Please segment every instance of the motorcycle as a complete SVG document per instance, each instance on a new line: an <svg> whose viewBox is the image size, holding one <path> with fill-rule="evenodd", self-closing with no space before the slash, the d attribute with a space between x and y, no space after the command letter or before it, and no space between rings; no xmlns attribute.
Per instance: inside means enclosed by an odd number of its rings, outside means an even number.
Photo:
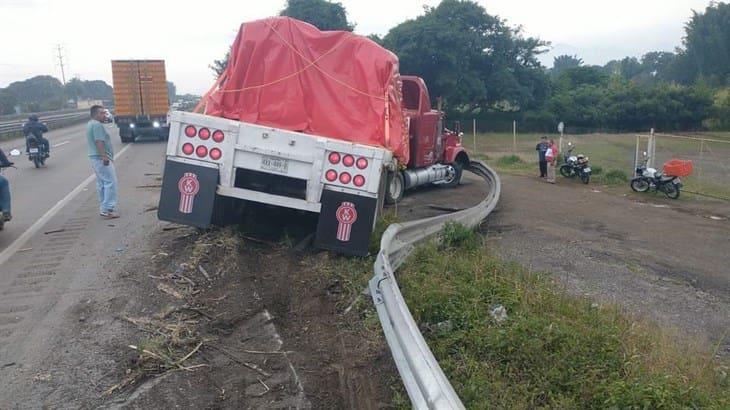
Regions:
<svg viewBox="0 0 730 410"><path fill-rule="evenodd" d="M40 168L40 167L45 165L45 161L48 155L38 139L31 135L27 137L29 150L28 151L28 159L33 162L36 168Z"/></svg>
<svg viewBox="0 0 730 410"><path fill-rule="evenodd" d="M680 191L683 184L678 176L665 175L653 168L647 166L649 158L644 151L644 159L637 167L635 171L635 176L630 182L631 189L637 192L646 192L651 190L663 192L669 199L677 199L680 195Z"/></svg>
<svg viewBox="0 0 730 410"><path fill-rule="evenodd" d="M3 230L5 223L8 222L8 221L5 214L5 210L1 209L0 210L0 230ZM10 151L10 155L11 157L18 156L20 155L20 151L16 149L14 149ZM11 164L10 165L3 167L4 166L0 166L0 174L2 173L3 169L3 168L8 167L14 167L11 162Z"/></svg>
<svg viewBox="0 0 730 410"><path fill-rule="evenodd" d="M573 178L578 176L584 184L588 184L591 176L591 169L588 162L589 158L581 154L576 155L572 155L572 153L575 148L572 143L568 143L570 148L563 154L564 163L560 167L560 174L567 178Z"/></svg>

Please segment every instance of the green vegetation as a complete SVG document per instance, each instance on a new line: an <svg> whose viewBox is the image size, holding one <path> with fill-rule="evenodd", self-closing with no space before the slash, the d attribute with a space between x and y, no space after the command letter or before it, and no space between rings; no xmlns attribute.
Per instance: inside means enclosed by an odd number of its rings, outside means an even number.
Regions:
<svg viewBox="0 0 730 410"><path fill-rule="evenodd" d="M612 169L604 174L595 175L594 182L607 185L617 185L626 184L629 180L629 176L622 170Z"/></svg>
<svg viewBox="0 0 730 410"><path fill-rule="evenodd" d="M497 164L501 166L511 166L517 164L522 164L525 162L518 156L513 154L501 157L497 160Z"/></svg>
<svg viewBox="0 0 730 410"><path fill-rule="evenodd" d="M554 288L549 276L530 272L516 265L505 263L484 251L481 237L475 233L471 236L464 234L464 229L452 225L443 230L441 244L432 243L419 248L399 272L399 282L411 311L424 332L430 347L467 408L724 408L730 405L730 385L725 364L715 362L712 353L680 341L652 326L638 322L611 306L599 306L589 300L568 296ZM502 321L492 316L492 310L500 306L506 308L507 318ZM443 246L455 238L460 246Z"/></svg>

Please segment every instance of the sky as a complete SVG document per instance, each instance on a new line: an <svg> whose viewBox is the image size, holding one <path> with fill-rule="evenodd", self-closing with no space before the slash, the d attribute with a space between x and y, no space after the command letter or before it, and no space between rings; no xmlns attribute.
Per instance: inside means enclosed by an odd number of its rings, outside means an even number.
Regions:
<svg viewBox="0 0 730 410"><path fill-rule="evenodd" d="M214 82L213 72L207 66L215 59L220 59L233 41L241 23L278 14L284 6L285 0L256 1L244 0L169 1L165 0L115 0L99 1L77 0L0 0L0 87L37 75L49 74L61 79L57 45L61 45L67 79L77 77L86 80L102 79L111 84L111 59L166 59L167 78L176 84L178 93L203 94ZM526 35L535 36L552 43L552 50L541 57L543 64L550 67L554 56L565 54L577 55L588 64L601 64L627 56L640 56L649 51L672 51L681 44L685 23L692 16L692 10L703 11L711 0L549 0L478 0L490 14L499 16L511 26L521 26ZM366 35L374 33L384 35L392 27L407 19L423 14L424 5L436 6L439 0L340 0L347 10L349 21L356 23L355 33Z"/></svg>

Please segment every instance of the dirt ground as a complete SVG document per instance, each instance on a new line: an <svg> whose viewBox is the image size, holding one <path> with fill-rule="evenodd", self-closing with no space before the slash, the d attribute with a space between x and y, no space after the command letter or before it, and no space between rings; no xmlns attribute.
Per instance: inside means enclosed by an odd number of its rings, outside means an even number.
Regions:
<svg viewBox="0 0 730 410"><path fill-rule="evenodd" d="M502 174L502 198L496 211L487 222L486 228L490 242L505 259L515 261L536 271L549 271L568 292L619 305L631 313L646 317L663 326L673 327L694 338L721 344L718 354L730 355L730 339L727 334L730 325L730 272L727 241L730 236L730 203L722 201L673 201L651 195L622 194L622 189L605 192L608 188L559 179L557 185L546 184L540 178Z"/></svg>

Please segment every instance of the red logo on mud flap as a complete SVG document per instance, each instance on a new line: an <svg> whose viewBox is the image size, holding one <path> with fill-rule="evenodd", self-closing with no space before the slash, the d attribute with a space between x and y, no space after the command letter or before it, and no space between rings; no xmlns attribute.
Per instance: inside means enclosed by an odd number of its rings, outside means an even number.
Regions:
<svg viewBox="0 0 730 410"><path fill-rule="evenodd" d="M348 242L350 239L352 226L357 219L358 214L353 203L349 202L343 202L336 211L336 217L339 223L336 238L343 242Z"/></svg>
<svg viewBox="0 0 730 410"><path fill-rule="evenodd" d="M199 191L200 185L196 174L187 171L181 178L178 183L178 187L181 195L180 197L179 210L181 213L188 214L192 213L195 197Z"/></svg>

